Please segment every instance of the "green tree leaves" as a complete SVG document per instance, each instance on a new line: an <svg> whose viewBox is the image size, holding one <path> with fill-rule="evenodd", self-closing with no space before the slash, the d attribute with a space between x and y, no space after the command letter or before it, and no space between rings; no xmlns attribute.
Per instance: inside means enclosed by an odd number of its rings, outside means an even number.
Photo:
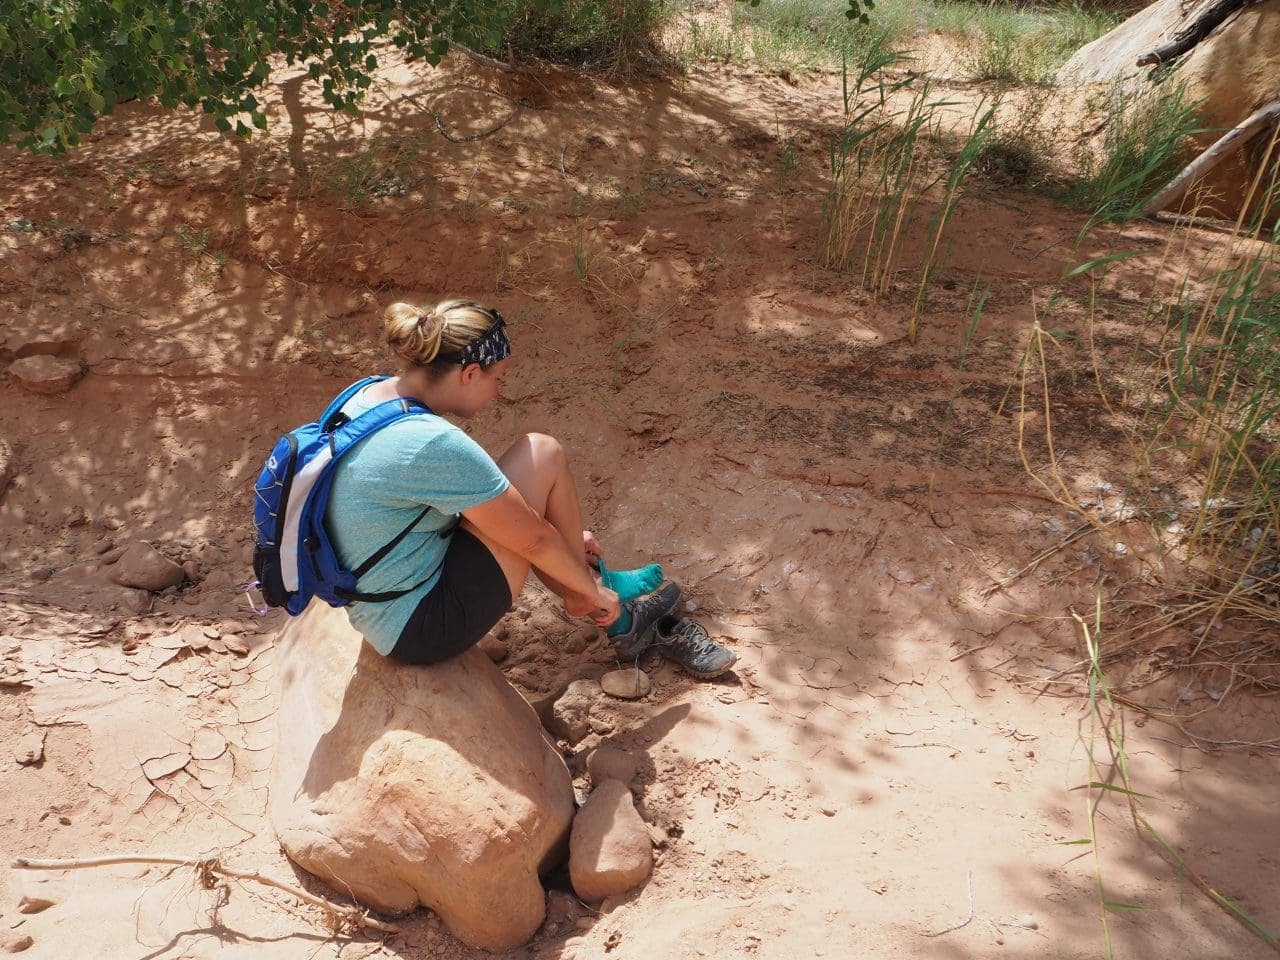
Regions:
<svg viewBox="0 0 1280 960"><path fill-rule="evenodd" d="M245 134L266 124L260 101L252 92L268 78L272 57L307 65L313 79L325 79L324 98L336 109L350 108L369 85L378 61L372 47L385 37L414 57L438 63L451 39L470 41L474 24L491 20L499 0L361 0L333 4L317 0L0 0L0 140L39 151L58 152L76 144L97 118L111 111L119 101L153 97L165 106L198 105L213 116L219 128Z"/></svg>
<svg viewBox="0 0 1280 960"><path fill-rule="evenodd" d="M305 65L311 78L321 82L323 99L334 109L353 111L379 62L373 46L387 40L411 57L438 64L452 40L482 49L493 44L521 3L551 10L570 0L0 0L0 141L43 152L61 152L77 144L98 118L111 112L120 101L153 98L165 106L202 107L222 130L246 135L267 125L262 103L253 93L267 80L273 60ZM864 20L873 0L850 0L849 15Z"/></svg>

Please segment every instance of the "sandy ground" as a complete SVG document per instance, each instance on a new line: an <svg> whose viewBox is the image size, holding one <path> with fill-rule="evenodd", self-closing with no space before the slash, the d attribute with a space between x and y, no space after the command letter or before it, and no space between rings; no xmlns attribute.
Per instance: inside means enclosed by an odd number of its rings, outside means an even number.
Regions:
<svg viewBox="0 0 1280 960"><path fill-rule="evenodd" d="M875 303L813 260L827 138L838 118L838 77L795 84L734 67L626 90L592 79L551 77L512 91L525 105L492 136L458 143L439 134L480 134L512 112L501 81L462 62L437 72L388 66L359 123L328 116L294 74L280 74L269 138L230 144L191 116L125 107L77 154L53 160L6 154L0 178L0 319L7 331L43 329L88 371L66 394L44 397L0 379L0 436L16 449L17 474L0 504L0 778L2 850L10 855L205 854L333 895L290 867L263 816L274 726L275 615L256 619L245 606L252 480L276 435L305 420L350 379L381 368L378 313L387 301L466 293L497 303L511 320L517 359L499 403L468 426L491 449L535 428L560 436L578 466L587 517L616 563L657 559L686 586L697 616L741 657L727 680L701 684L655 661L647 700L608 705L569 762L603 741L644 755L638 805L660 840L654 877L633 895L592 910L555 891L547 924L516 957L1092 958L1105 955L1092 848L1068 843L1089 836L1089 750L1105 755L1074 672L1085 652L1071 609L1088 613L1096 583L1112 591L1160 556L1150 528L1129 524L1127 554L1090 535L997 592L984 592L1076 526L1025 474L1007 393L1033 311L1069 265L1121 245L1146 251L1108 276L1102 354L1126 356L1151 276L1178 271L1156 226L1101 233L1073 253L1082 218L1043 201L988 188L961 202L917 345L904 339L910 283ZM191 871L133 864L40 877L0 868L0 936L32 939L28 957L476 957L422 910L397 941L331 939L317 912L254 884L200 890ZM1144 811L1202 878L1275 930L1280 763L1265 746L1194 750L1180 729L1129 716L1126 750ZM1144 907L1108 914L1116 957L1252 958L1273 952L1159 857L1115 794L1098 806L1099 857L1106 899ZM1104 513L1126 481L1121 426L1098 400L1080 343L1055 358L1053 416L1067 484ZM607 646L530 587L506 624L508 677L534 699L612 665ZM1173 674L1141 688L1142 701L1181 712L1199 737L1255 743L1275 738L1277 704ZM194 583L143 604L92 574L99 551L145 537L188 567ZM957 361L971 291L978 279L993 286L962 371ZM1043 421L1025 416L1032 467L1044 467ZM53 907L19 914L20 895L46 888ZM799 159L793 179L779 178L787 143ZM1083 303L1089 290L1075 279L1063 296ZM226 652L225 635L241 638L248 655Z"/></svg>

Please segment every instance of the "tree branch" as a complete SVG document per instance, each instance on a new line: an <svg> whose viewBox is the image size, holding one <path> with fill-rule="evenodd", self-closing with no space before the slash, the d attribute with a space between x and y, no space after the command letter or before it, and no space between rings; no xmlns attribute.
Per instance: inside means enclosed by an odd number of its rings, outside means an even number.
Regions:
<svg viewBox="0 0 1280 960"><path fill-rule="evenodd" d="M1137 66L1153 65L1167 62L1191 49L1231 15L1254 0L1206 0L1198 13L1193 10L1186 25L1175 32L1171 38L1137 59Z"/></svg>
<svg viewBox="0 0 1280 960"><path fill-rule="evenodd" d="M1143 204L1140 211L1142 215L1149 216L1177 201L1195 181L1200 179L1240 148L1263 128L1280 121L1280 93L1276 98L1254 112L1241 123L1223 136L1183 169L1170 183Z"/></svg>

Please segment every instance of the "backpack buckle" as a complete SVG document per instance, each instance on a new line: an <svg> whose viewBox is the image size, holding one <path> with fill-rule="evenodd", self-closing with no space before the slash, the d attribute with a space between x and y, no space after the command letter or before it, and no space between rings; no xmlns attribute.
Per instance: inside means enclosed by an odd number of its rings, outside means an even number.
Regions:
<svg viewBox="0 0 1280 960"><path fill-rule="evenodd" d="M258 616L262 616L271 612L271 608L266 602L261 590L261 583L258 579L245 585L244 590L251 611Z"/></svg>

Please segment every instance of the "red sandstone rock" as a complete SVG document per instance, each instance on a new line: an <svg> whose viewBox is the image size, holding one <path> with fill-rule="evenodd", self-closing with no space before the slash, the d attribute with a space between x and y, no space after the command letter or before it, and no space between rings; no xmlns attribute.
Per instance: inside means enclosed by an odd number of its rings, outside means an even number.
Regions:
<svg viewBox="0 0 1280 960"><path fill-rule="evenodd" d="M35 355L16 360L8 367L7 372L11 379L28 391L39 394L54 395L66 392L83 374L83 367L80 362L47 355Z"/></svg>
<svg viewBox="0 0 1280 960"><path fill-rule="evenodd" d="M583 901L593 902L630 891L646 880L652 871L653 857L650 837L644 822L635 809L629 787L617 780L606 780L593 791L574 820L570 843L570 877L574 890Z"/></svg>

